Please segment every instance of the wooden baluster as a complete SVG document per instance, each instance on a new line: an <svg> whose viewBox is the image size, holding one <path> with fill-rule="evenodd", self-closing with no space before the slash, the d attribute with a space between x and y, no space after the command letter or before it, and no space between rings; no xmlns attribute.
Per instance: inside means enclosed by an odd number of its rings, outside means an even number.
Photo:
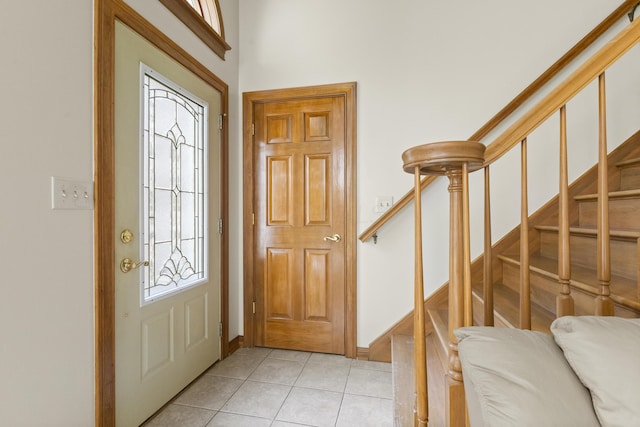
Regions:
<svg viewBox="0 0 640 427"><path fill-rule="evenodd" d="M492 241L491 232L491 217L490 194L490 175L489 166L484 167L484 184L485 188L484 197L484 259L483 282L484 318L484 326L494 326L493 297Z"/></svg>
<svg viewBox="0 0 640 427"><path fill-rule="evenodd" d="M463 287L463 279L464 269L463 265L462 210L462 172L458 169L447 172L447 176L450 180L449 190L450 194L450 241L449 245L450 255L450 263L448 327L449 344L448 355L447 390L446 401L448 410L446 424L451 427L464 426L465 422L464 415L466 410L464 392L462 380L462 370L458 354L458 343L453 331L457 328L463 326L464 320Z"/></svg>
<svg viewBox="0 0 640 427"><path fill-rule="evenodd" d="M560 286L560 292L556 299L556 313L557 317L565 316L574 314L574 301L571 295L570 280L571 276L570 255L570 239L569 206L568 165L567 146L566 105L560 108L560 156L559 189L559 225L558 248L558 279Z"/></svg>
<svg viewBox="0 0 640 427"><path fill-rule="evenodd" d="M521 141L521 208L520 243L520 329L531 329L530 283L529 238L528 211L527 152L527 140L526 138Z"/></svg>
<svg viewBox="0 0 640 427"><path fill-rule="evenodd" d="M606 104L605 75L603 71L598 80L599 104L599 127L598 172L598 195L597 218L597 271L598 281L600 285L600 294L596 299L595 315L614 315L614 307L613 302L610 297L610 283L611 279L610 262L610 244L608 208L609 203L608 196L608 175L607 152L606 119Z"/></svg>
<svg viewBox="0 0 640 427"><path fill-rule="evenodd" d="M462 234L463 242L463 254L464 272L463 276L464 290L464 326L473 326L473 306L471 280L470 245L469 202L468 163L462 163L462 220L463 230Z"/></svg>
<svg viewBox="0 0 640 427"><path fill-rule="evenodd" d="M426 361L425 322L423 275L422 232L421 220L422 222L421 203L420 168L416 165L414 175L415 181L414 185L415 195L415 262L414 267L415 271L414 286L414 356L415 376L416 396L417 402L416 407L416 425L421 426L428 424L427 368Z"/></svg>

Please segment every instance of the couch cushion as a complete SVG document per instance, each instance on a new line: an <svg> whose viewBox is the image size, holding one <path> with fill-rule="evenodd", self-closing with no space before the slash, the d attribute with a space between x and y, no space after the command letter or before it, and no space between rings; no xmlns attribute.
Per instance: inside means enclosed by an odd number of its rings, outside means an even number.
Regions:
<svg viewBox="0 0 640 427"><path fill-rule="evenodd" d="M637 389L640 385L640 319L626 319L615 317L583 316L558 318L552 323L551 330L557 343L562 349L567 360L583 383L590 390L596 414L603 426L640 426L640 393Z"/></svg>
<svg viewBox="0 0 640 427"><path fill-rule="evenodd" d="M469 402L469 413L472 427L481 426L520 426L574 427L599 426L593 409L589 392L581 383L564 358L562 352L555 343L551 335L519 329L486 327L467 327L454 330L459 342L459 354L466 386L465 393Z"/></svg>

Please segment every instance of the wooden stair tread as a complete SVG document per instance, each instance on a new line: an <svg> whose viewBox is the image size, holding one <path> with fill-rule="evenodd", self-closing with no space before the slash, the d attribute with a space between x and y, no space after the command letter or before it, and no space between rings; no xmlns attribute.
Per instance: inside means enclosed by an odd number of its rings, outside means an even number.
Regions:
<svg viewBox="0 0 640 427"><path fill-rule="evenodd" d="M498 283L493 285L494 293L494 316L502 322L510 327L519 328L519 294L507 286ZM548 333L551 322L555 319L555 315L531 300L531 329L537 331ZM477 299L481 298L482 292L480 283L472 289Z"/></svg>
<svg viewBox="0 0 640 427"><path fill-rule="evenodd" d="M618 162L615 167L622 168L637 166L640 166L640 158L634 158L619 162Z"/></svg>
<svg viewBox="0 0 640 427"><path fill-rule="evenodd" d="M637 283L633 280L617 275L612 274L611 279L611 298L618 303L636 310L640 310L640 304L637 293ZM597 278L597 271L594 269L571 264L571 286L591 294L595 297L599 291L599 286ZM530 270L545 276L555 281L558 281L558 259L545 257L538 254L532 254L530 257ZM498 258L505 262L520 266L518 255L508 254L503 255L498 255Z"/></svg>
<svg viewBox="0 0 640 427"><path fill-rule="evenodd" d="M640 198L640 189L634 189L630 190L614 191L609 192L609 200L619 199L634 198ZM597 194L586 194L574 197L576 201L597 201Z"/></svg>
<svg viewBox="0 0 640 427"><path fill-rule="evenodd" d="M640 238L640 231L636 230L631 230L611 229L609 233L611 238L636 240ZM577 235L583 235L597 237L597 229L589 227L570 227L570 233ZM547 225L536 225L534 228L541 231L550 231L559 232L559 226Z"/></svg>

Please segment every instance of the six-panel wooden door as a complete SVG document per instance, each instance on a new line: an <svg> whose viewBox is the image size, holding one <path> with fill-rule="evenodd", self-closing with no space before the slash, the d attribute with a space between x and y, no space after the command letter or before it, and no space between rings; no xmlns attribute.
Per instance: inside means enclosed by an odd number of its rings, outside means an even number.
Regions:
<svg viewBox="0 0 640 427"><path fill-rule="evenodd" d="M339 97L325 97L256 104L254 112L256 153L255 164L255 249L256 345L310 351L344 354L345 310L345 246L343 238L345 234L345 126L344 100Z"/></svg>

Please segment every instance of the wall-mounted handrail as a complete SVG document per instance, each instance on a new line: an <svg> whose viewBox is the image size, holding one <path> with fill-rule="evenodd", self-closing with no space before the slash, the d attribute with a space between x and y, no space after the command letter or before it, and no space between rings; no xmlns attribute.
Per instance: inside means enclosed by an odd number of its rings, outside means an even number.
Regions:
<svg viewBox="0 0 640 427"><path fill-rule="evenodd" d="M622 18L637 4L639 0L626 0L564 55L550 67L468 139L474 141L479 141L486 136L542 88L546 84L582 53L618 21ZM414 199L414 189L411 189L386 212L360 234L359 240L365 242L376 234L378 230L388 222L399 212ZM426 176L421 181L421 192L437 178L433 176ZM496 157L500 157L503 153Z"/></svg>

